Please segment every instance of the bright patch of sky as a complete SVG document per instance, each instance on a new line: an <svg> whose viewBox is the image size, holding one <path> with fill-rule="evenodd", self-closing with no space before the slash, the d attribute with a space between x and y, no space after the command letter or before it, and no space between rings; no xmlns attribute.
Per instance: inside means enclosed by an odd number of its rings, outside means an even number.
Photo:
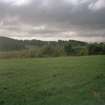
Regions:
<svg viewBox="0 0 105 105"><path fill-rule="evenodd" d="M20 6L28 4L30 1L31 0L4 0L4 2L10 3L15 6Z"/></svg>

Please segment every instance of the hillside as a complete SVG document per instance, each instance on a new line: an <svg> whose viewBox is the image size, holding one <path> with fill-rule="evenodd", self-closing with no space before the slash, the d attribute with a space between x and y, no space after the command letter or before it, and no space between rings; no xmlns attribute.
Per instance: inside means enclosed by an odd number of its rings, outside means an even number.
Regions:
<svg viewBox="0 0 105 105"><path fill-rule="evenodd" d="M78 41L73 40L67 41L60 40L58 41L48 41L34 40L36 39L30 40L18 40L10 38L4 37L0 37L0 50L6 51L11 50L17 50L27 48L33 48L38 47L49 46L47 45L51 46L55 46L56 47L57 46L62 47L66 44L69 43L73 46L84 46L88 43L84 42Z"/></svg>
<svg viewBox="0 0 105 105"><path fill-rule="evenodd" d="M24 45L22 41L17 40L5 37L0 37L0 51L6 51L19 50L24 48Z"/></svg>
<svg viewBox="0 0 105 105"><path fill-rule="evenodd" d="M64 40L53 41L48 41L34 40L36 39L30 40L18 40L5 37L0 37L0 58L4 56L5 58L9 56L9 57L13 57L11 56L14 55L14 57L47 57L51 56L49 57L62 56L70 56L75 55L73 56L82 55L101 55L105 54L105 43L91 43L93 44L89 43L75 40L63 41ZM14 53L13 51L18 51ZM5 53L3 56L4 51ZM7 53L8 52L10 53Z"/></svg>

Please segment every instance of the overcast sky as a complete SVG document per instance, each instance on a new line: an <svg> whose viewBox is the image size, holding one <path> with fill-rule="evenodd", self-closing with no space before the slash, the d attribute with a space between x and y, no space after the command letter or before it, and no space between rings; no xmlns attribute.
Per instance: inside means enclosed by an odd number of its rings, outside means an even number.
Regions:
<svg viewBox="0 0 105 105"><path fill-rule="evenodd" d="M21 39L30 39L34 38L44 40L60 40L58 39L66 40L70 39L88 41L105 41L105 0L0 0L0 36L4 36Z"/></svg>

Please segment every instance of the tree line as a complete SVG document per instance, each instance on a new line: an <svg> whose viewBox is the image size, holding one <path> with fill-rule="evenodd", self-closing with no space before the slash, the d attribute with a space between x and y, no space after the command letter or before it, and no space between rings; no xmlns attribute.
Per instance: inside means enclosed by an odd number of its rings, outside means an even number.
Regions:
<svg viewBox="0 0 105 105"><path fill-rule="evenodd" d="M19 57L23 58L30 57L49 57L66 56L76 56L93 55L101 55L105 54L105 42L99 43L90 43L79 41L72 40L66 41L61 40L57 41L48 41L32 40L16 40L9 38L4 37L0 37L0 57L4 58Z"/></svg>

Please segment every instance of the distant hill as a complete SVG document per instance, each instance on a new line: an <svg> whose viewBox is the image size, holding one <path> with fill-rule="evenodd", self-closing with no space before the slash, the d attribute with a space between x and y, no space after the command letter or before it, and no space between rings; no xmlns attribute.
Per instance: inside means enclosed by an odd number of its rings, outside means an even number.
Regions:
<svg viewBox="0 0 105 105"><path fill-rule="evenodd" d="M15 52L19 52L19 54L14 54L16 56L20 55L20 56L24 57L22 56L28 57L26 56L33 57L38 57L55 56L63 56L67 55L65 56L74 55L88 55L105 54L105 45L104 41L103 43L89 43L80 41L72 40L66 41L62 40L54 41L43 41L34 39L32 40L20 40L4 37L0 37L0 53L12 53L12 54L9 55L12 56L13 56L13 54L12 52L17 51ZM7 57L8 54L6 54Z"/></svg>
<svg viewBox="0 0 105 105"><path fill-rule="evenodd" d="M6 51L15 50L19 50L25 48L24 43L21 41L9 38L5 37L0 37L0 51Z"/></svg>
<svg viewBox="0 0 105 105"><path fill-rule="evenodd" d="M36 39L32 40L18 40L6 37L0 37L0 51L8 51L15 50L19 50L27 48L41 47L46 46L48 46L59 47L57 46L62 47L66 44L69 43L73 46L77 46L75 47L80 46L84 46L88 43L84 42L78 41L73 40L67 41L60 40L58 41L48 41L34 40Z"/></svg>

